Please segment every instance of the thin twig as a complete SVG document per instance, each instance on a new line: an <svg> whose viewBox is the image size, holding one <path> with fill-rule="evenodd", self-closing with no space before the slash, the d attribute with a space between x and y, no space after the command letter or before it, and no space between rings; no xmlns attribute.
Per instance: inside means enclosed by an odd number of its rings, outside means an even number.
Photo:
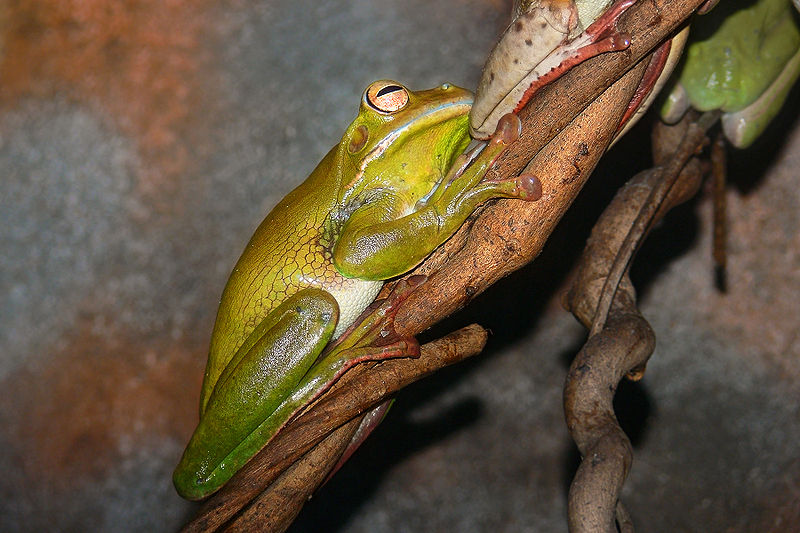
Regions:
<svg viewBox="0 0 800 533"><path fill-rule="evenodd" d="M711 146L711 172L713 183L713 256L715 265L717 284L718 288L723 291L726 289L727 229L726 173L726 146L723 134L719 132Z"/></svg>
<svg viewBox="0 0 800 533"><path fill-rule="evenodd" d="M681 171L688 161L697 151L705 140L706 131L715 123L719 116L718 112L707 112L696 122L692 123L682 142L675 151L673 157L665 168L658 170L657 186L652 189L649 196L628 232L618 252L617 257L606 279L601 296L597 306L590 331L590 336L599 333L603 328L622 276L628 269L635 254L655 219L656 215L678 179Z"/></svg>

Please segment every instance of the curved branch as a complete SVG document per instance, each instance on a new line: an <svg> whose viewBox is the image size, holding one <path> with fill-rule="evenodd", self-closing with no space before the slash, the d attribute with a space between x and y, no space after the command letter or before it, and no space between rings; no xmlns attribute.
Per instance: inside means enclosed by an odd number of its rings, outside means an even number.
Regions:
<svg viewBox="0 0 800 533"><path fill-rule="evenodd" d="M650 356L655 346L655 336L644 318L637 313L614 316L607 324L602 334L592 336L573 361L568 374L564 392L564 406L568 427L584 458L570 486L568 519L570 532L616 532L615 511L620 492L631 465L632 451L630 442L616 421L612 404L618 383L630 369L643 366Z"/></svg>
<svg viewBox="0 0 800 533"><path fill-rule="evenodd" d="M649 230L669 209L693 196L698 189L702 176L700 164L692 157L705 140L704 131L688 118L669 131L680 134L667 138L662 135L663 142L672 144L674 150L656 150L656 161L667 165L639 173L620 190L595 225L580 261L576 279L566 298L566 306L587 327L592 329L588 340L571 365L564 388L564 410L568 428L583 457L569 491L568 519L571 532L617 532L617 520L625 520L627 530L633 530L629 519L619 503L619 495L632 461L632 446L617 422L612 403L618 384L624 376L639 380L655 346L655 334L637 308L635 291L628 275L628 268L639 244ZM658 126L656 130L667 131L666 127Z"/></svg>

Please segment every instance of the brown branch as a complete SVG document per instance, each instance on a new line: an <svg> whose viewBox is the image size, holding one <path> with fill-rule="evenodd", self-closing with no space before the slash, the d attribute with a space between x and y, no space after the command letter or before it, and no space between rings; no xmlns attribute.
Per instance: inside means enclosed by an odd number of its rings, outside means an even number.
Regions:
<svg viewBox="0 0 800 533"><path fill-rule="evenodd" d="M634 526L619 502L619 495L632 461L632 446L615 418L612 402L619 382L625 375L639 380L655 346L655 334L637 308L635 291L628 275L628 269L639 244L652 226L671 208L693 196L698 189L702 175L701 165L693 156L705 141L704 129L688 118L675 127L657 126L657 131L671 135L661 135L655 154L656 162L666 164L638 174L620 190L597 222L581 258L576 279L566 298L567 308L593 332L571 365L564 389L564 409L568 427L582 455L583 459L570 488L568 508L568 521L571 532L616 532L618 523L621 530L632 531ZM671 144L671 149L664 149L664 144Z"/></svg>
<svg viewBox="0 0 800 533"><path fill-rule="evenodd" d="M645 364L655 346L655 337L647 322L638 314L614 316L610 319L603 333L590 338L571 365L564 391L564 406L568 427L583 456L583 460L573 480L569 493L568 520L570 532L616 532L615 511L622 485L628 473L632 459L632 450L629 440L615 420L612 402L617 385L629 369Z"/></svg>
<svg viewBox="0 0 800 533"><path fill-rule="evenodd" d="M360 424L362 417L356 417L335 430L317 445L288 468L278 479L262 492L237 516L223 529L227 532L285 531L295 518L311 495L323 482L349 444Z"/></svg>
<svg viewBox="0 0 800 533"><path fill-rule="evenodd" d="M655 129L653 154L656 167L639 173L620 190L596 223L580 261L576 279L566 298L567 308L588 328L592 327L596 312L603 299L606 280L616 264L621 261L626 265L630 264L630 256L637 247L628 248L628 255L620 256L620 252L626 240L634 239L637 243L670 209L694 196L699 188L702 171L700 162L692 157L705 139L704 129L694 125L697 114L690 114L676 126L666 126L657 122ZM622 291L618 298L614 298L612 307L622 305L626 313L636 310L635 293L628 277L626 268L613 291ZM633 236L630 230L636 224L641 233ZM652 192L660 190L668 193L663 197ZM642 220L642 211L651 216L646 220ZM655 201L657 208L652 208Z"/></svg>
<svg viewBox="0 0 800 533"><path fill-rule="evenodd" d="M184 532L213 531L223 526L254 498L268 487L288 468L335 429L382 402L404 386L444 367L481 352L487 338L486 330L477 325L471 325L422 346L420 358L391 360L381 363L379 372L367 366L353 369L311 407L293 420L255 457L218 492L205 503L194 520L184 528Z"/></svg>

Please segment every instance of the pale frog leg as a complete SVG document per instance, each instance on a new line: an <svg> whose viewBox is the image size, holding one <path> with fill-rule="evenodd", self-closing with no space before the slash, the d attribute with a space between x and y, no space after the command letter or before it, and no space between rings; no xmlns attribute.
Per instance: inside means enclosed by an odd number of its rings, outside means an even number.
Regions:
<svg viewBox="0 0 800 533"><path fill-rule="evenodd" d="M630 37L620 32L617 28L618 19L638 0L618 0L610 7L581 34L550 56L547 62L556 65L531 83L525 91L514 109L515 113L520 111L537 91L561 76L575 66L591 58L604 53L627 49L630 45Z"/></svg>
<svg viewBox="0 0 800 533"><path fill-rule="evenodd" d="M574 36L574 30L580 31L578 13L574 2L538 2L528 7L528 11L519 15L507 29L490 55L483 72L470 118L470 131L475 138L486 138L492 127L501 116L509 112L518 113L539 89L557 79L574 66L592 57L607 52L622 50L630 46L630 39L618 31L617 24L620 17L637 0L617 0L583 31Z"/></svg>
<svg viewBox="0 0 800 533"><path fill-rule="evenodd" d="M769 87L755 102L738 112L722 114L721 122L725 135L732 144L738 148L746 148L753 142L780 110L780 106L776 106L773 102L783 102L794 85L800 75L800 49L789 61L776 79Z"/></svg>

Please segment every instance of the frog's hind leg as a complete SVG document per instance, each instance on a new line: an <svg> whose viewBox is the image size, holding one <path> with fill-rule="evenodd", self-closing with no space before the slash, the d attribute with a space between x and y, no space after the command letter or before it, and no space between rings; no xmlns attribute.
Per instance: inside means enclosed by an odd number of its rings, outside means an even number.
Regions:
<svg viewBox="0 0 800 533"><path fill-rule="evenodd" d="M299 385L296 390L308 388L317 391L317 396L326 390L348 370L359 363L403 357L419 357L419 345L414 337L398 335L394 329L394 320L399 305L426 277L417 275L398 282L386 298L374 302L359 316L351 327L334 343L327 347Z"/></svg>
<svg viewBox="0 0 800 533"><path fill-rule="evenodd" d="M275 325L263 332L262 338L254 342L245 355L237 354L231 362L235 368L223 372L209 400L208 406L176 472L185 470L198 472L195 482L205 492L197 491L203 497L220 487L297 414L326 390L345 372L358 363L420 354L416 339L398 337L393 331L393 319L398 303L406 298L408 284L400 283L401 290L393 292L387 299L374 303L334 345L321 352L331 338L337 321L338 306L330 293L317 289L305 289L287 300L273 312L287 315L274 321ZM184 468L184 459L189 455L198 457L189 469Z"/></svg>
<svg viewBox="0 0 800 533"><path fill-rule="evenodd" d="M376 301L366 310L335 344L330 345L320 358L320 369L324 369L326 374L335 374L336 378L330 381L328 387L350 368L361 362L375 361L400 357L419 357L420 349L415 337L400 337L394 329L394 318L398 309L398 304L405 300L414 289L425 280L425 276L415 275L398 282L386 299ZM391 406L393 399L385 401L366 413L355 434L337 462L325 478L324 484L335 474L381 422ZM310 374L317 370L316 364Z"/></svg>
<svg viewBox="0 0 800 533"><path fill-rule="evenodd" d="M311 288L297 292L268 314L230 361L214 385L198 425L175 472L174 481L180 493L190 499L202 498L221 486L286 423L276 413L284 404L332 337L338 318L338 304L327 291Z"/></svg>

